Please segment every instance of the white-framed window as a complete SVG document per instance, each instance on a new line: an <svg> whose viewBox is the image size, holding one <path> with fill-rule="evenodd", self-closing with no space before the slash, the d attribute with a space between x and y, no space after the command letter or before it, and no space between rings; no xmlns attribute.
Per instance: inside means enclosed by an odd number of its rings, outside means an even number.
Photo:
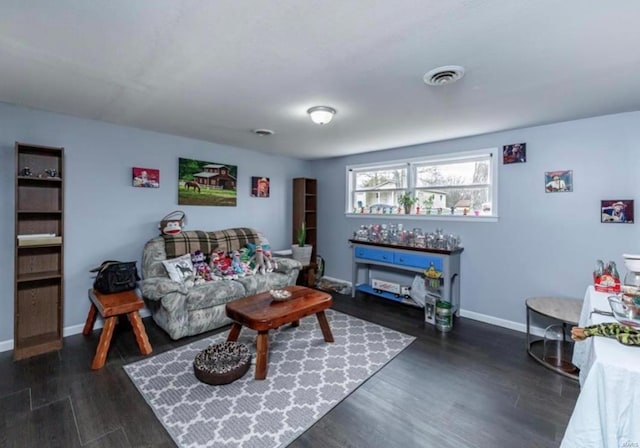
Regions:
<svg viewBox="0 0 640 448"><path fill-rule="evenodd" d="M383 214L401 216L409 216L413 218L432 217L436 219L465 217L490 218L497 218L498 200L497 196L498 148L448 154L371 164L346 166L347 187L346 213L351 216L356 215ZM399 200L403 195L410 198L409 204L404 204Z"/></svg>

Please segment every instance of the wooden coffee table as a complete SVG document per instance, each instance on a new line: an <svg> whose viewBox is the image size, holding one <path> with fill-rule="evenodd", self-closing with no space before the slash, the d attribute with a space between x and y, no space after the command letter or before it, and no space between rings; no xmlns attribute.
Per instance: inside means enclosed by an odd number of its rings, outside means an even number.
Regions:
<svg viewBox="0 0 640 448"><path fill-rule="evenodd" d="M255 379L261 380L266 379L268 359L268 331L290 323L294 326L298 326L301 318L314 314L316 314L325 342L335 342L324 312L333 302L331 294L300 286L292 286L284 288L292 292L292 299L285 301L274 301L268 292L242 298L226 304L226 314L233 322L227 341L237 341L242 327L245 326L258 332L256 343L256 360Z"/></svg>

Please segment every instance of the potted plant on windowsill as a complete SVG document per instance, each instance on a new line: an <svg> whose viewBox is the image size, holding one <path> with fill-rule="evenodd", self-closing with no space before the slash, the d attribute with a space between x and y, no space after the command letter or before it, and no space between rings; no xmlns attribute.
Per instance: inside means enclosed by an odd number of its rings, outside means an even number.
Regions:
<svg viewBox="0 0 640 448"><path fill-rule="evenodd" d="M436 195L432 194L426 198L423 202L424 207L427 215L430 215L433 204L435 197L435 196Z"/></svg>
<svg viewBox="0 0 640 448"><path fill-rule="evenodd" d="M304 222L302 222L297 234L297 243L292 245L292 258L299 261L305 266L310 264L311 257L313 246L309 244L306 244L306 227Z"/></svg>
<svg viewBox="0 0 640 448"><path fill-rule="evenodd" d="M404 213L406 214L410 214L411 212L411 208L418 200L418 198L412 196L410 192L404 192L398 199L399 204L404 208Z"/></svg>

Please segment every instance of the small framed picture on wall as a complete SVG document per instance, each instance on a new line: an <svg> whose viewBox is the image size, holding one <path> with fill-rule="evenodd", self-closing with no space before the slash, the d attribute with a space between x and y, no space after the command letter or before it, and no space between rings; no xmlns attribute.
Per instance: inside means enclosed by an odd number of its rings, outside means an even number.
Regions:
<svg viewBox="0 0 640 448"><path fill-rule="evenodd" d="M517 144L512 144L503 146L503 164L524 163L526 162L526 143L519 143Z"/></svg>
<svg viewBox="0 0 640 448"><path fill-rule="evenodd" d="M159 188L160 173L158 169L145 168L137 167L132 167L132 185L135 187Z"/></svg>
<svg viewBox="0 0 640 448"><path fill-rule="evenodd" d="M634 223L634 200L622 200L618 199L616 200L601 200L601 223Z"/></svg>
<svg viewBox="0 0 640 448"><path fill-rule="evenodd" d="M573 170L563 170L561 171L555 171L545 172L545 192L549 193L564 192L573 192Z"/></svg>
<svg viewBox="0 0 640 448"><path fill-rule="evenodd" d="M251 177L251 196L253 197L268 198L270 194L270 179L266 177Z"/></svg>

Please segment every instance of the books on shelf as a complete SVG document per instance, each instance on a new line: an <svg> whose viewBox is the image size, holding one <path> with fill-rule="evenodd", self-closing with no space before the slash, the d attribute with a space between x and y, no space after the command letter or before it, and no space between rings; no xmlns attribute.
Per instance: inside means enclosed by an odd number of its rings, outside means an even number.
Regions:
<svg viewBox="0 0 640 448"><path fill-rule="evenodd" d="M54 233L39 233L37 234L21 234L17 235L18 240L19 239L24 239L43 238L47 238L54 237L57 235Z"/></svg>
<svg viewBox="0 0 640 448"><path fill-rule="evenodd" d="M47 233L48 234L33 234L17 235L18 246L33 246L53 244L62 244L62 237Z"/></svg>

